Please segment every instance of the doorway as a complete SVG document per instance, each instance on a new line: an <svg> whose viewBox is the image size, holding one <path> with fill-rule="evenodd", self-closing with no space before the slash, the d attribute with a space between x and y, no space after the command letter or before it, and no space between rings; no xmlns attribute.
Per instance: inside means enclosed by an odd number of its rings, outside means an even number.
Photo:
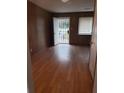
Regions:
<svg viewBox="0 0 124 93"><path fill-rule="evenodd" d="M70 24L70 18L66 17L61 17L59 18L55 17L53 18L54 26L54 45L61 44L69 44L69 38Z"/></svg>

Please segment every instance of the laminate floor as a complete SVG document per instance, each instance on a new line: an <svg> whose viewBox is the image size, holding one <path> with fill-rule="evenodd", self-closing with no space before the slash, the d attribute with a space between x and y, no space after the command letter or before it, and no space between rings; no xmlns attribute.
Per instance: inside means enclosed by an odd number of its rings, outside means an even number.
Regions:
<svg viewBox="0 0 124 93"><path fill-rule="evenodd" d="M64 44L60 44L55 46L54 46L43 52L40 52L33 56L32 59L32 69L34 85L35 89L35 93L92 93L92 81L90 73L88 68L89 54L89 47L83 47L68 45Z"/></svg>

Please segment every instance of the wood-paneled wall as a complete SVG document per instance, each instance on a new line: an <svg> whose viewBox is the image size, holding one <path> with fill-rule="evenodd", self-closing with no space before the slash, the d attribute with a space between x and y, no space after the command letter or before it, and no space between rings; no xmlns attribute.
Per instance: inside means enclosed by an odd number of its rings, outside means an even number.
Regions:
<svg viewBox="0 0 124 93"><path fill-rule="evenodd" d="M53 26L52 17L52 13L49 12L37 6L29 1L28 0L27 7L28 5L27 9L28 9L27 17L28 15L27 20L28 18L27 22L27 26L28 34L29 44L31 55L32 55L40 50L44 50L44 49L48 48L48 47L53 45L53 37L52 24Z"/></svg>
<svg viewBox="0 0 124 93"><path fill-rule="evenodd" d="M94 12L78 12L76 13L54 13L53 16L56 17L70 17L70 44L75 45L90 45L91 37L91 35L79 35L78 33L78 29L79 17L93 17L94 16Z"/></svg>
<svg viewBox="0 0 124 93"><path fill-rule="evenodd" d="M54 43L53 26L53 17L70 17L70 44L75 45L89 45L91 40L91 36L89 35L78 35L78 25L79 17L92 16L94 15L94 12L85 12L69 13L52 13L45 10L32 3L29 0L28 3L28 12L27 23L29 46L31 54L32 55L39 51L44 50L49 47L55 45L52 43Z"/></svg>
<svg viewBox="0 0 124 93"><path fill-rule="evenodd" d="M91 39L90 52L89 66L90 71L93 79L94 79L95 75L95 71L97 63L97 15L96 10L94 16L93 30Z"/></svg>

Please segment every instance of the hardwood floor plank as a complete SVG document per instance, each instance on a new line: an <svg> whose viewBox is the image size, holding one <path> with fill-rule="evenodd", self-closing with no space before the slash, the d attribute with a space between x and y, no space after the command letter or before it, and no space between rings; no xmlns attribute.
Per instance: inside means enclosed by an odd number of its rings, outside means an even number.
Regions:
<svg viewBox="0 0 124 93"><path fill-rule="evenodd" d="M32 58L32 70L34 83L35 89L35 93L92 93L92 81L90 73L88 68L89 52L89 47L81 47L69 45L63 44L62 44L52 47L49 49L44 53L40 53L40 52Z"/></svg>

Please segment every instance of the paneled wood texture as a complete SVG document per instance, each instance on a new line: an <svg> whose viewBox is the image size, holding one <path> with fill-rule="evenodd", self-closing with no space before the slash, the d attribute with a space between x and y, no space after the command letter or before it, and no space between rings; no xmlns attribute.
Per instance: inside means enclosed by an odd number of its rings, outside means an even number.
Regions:
<svg viewBox="0 0 124 93"><path fill-rule="evenodd" d="M97 93L97 57L96 59L97 53L97 7L95 2L95 9L94 22L94 29L92 37L92 41L90 53L90 65L89 65L93 80L94 80L93 83L94 83L93 86L93 93Z"/></svg>
<svg viewBox="0 0 124 93"><path fill-rule="evenodd" d="M97 93L97 67L95 70L95 75L93 83L94 83L93 86L93 93Z"/></svg>
<svg viewBox="0 0 124 93"><path fill-rule="evenodd" d="M54 45L53 44L52 24L53 23L52 20L52 14L49 12L37 6L29 1L28 0L27 7L28 11L27 16L27 30L28 32L29 46L31 54L32 55L40 50L43 50L49 47L50 46Z"/></svg>
<svg viewBox="0 0 124 93"><path fill-rule="evenodd" d="M93 17L94 16L94 12L77 12L73 13L54 13L53 16L56 17L70 17L70 44L74 45L78 45L82 46L86 45L90 45L91 39L91 35L79 35L78 33L78 29L79 17Z"/></svg>
<svg viewBox="0 0 124 93"><path fill-rule="evenodd" d="M89 68L93 79L94 79L95 73L96 64L97 60L97 17L96 12L95 10L94 20L93 29L91 41L90 54Z"/></svg>
<svg viewBox="0 0 124 93"><path fill-rule="evenodd" d="M68 45L64 44L60 44L50 48L44 52L45 53L40 52L34 55L32 59L32 68L34 84L35 88L35 93L92 93L92 86L93 84L90 72L88 67L89 53L89 47L83 47Z"/></svg>
<svg viewBox="0 0 124 93"><path fill-rule="evenodd" d="M27 44L27 89L28 93L34 93L34 89L32 77L32 71L31 62L31 58L29 48L29 44Z"/></svg>

